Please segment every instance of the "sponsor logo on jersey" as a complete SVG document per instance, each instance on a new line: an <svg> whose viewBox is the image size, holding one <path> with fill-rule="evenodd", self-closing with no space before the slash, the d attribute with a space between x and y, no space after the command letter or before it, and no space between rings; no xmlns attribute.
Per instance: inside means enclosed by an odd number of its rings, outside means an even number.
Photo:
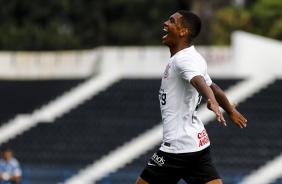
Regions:
<svg viewBox="0 0 282 184"><path fill-rule="evenodd" d="M154 163L151 163L149 160L148 165L149 166L158 166Z"/></svg>
<svg viewBox="0 0 282 184"><path fill-rule="evenodd" d="M206 130L201 131L203 132L198 133L198 136L197 136L199 140L199 147L201 147L205 145L210 142L209 139L208 135L206 131Z"/></svg>
<svg viewBox="0 0 282 184"><path fill-rule="evenodd" d="M151 161L152 161L158 165L161 166L165 163L165 160L162 156L158 156L157 153L153 153L155 154L151 157ZM149 161L148 165L152 165L152 166L154 165L150 162Z"/></svg>
<svg viewBox="0 0 282 184"><path fill-rule="evenodd" d="M163 78L165 79L168 78L169 74L169 70L171 66L169 63L166 67Z"/></svg>

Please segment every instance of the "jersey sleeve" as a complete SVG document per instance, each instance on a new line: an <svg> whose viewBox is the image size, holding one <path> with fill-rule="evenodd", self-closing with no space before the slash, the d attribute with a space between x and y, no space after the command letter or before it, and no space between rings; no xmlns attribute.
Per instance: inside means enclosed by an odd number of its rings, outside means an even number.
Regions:
<svg viewBox="0 0 282 184"><path fill-rule="evenodd" d="M209 75L208 74L207 72L204 77L208 86L210 86L212 83L212 81Z"/></svg>
<svg viewBox="0 0 282 184"><path fill-rule="evenodd" d="M206 67L199 64L199 62L191 60L188 59L190 58L182 58L175 62L175 68L174 68L177 74L182 78L189 81L190 82L194 76L200 76L204 77L205 81L209 87L212 83L210 76L208 75L206 71Z"/></svg>

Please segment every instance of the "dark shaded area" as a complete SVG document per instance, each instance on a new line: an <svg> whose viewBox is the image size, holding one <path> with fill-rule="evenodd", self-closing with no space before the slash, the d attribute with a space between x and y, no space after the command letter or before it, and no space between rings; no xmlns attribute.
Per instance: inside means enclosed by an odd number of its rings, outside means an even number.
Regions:
<svg viewBox="0 0 282 184"><path fill-rule="evenodd" d="M226 45L230 44L230 36L232 32L238 29L280 40L282 39L282 16L281 12L282 2L275 0L245 0L243 4L239 4L234 0L215 0L211 1L201 0L175 0L171 1L167 0L132 0L128 1L124 0L97 0L93 1L89 0L71 1L73 0L50 0L46 1L30 0L0 0L0 50L27 50L31 51L52 50L67 50L90 49L98 46L111 45L119 46L130 45L162 45L163 27L163 23L175 12L182 9L198 14L202 21L202 30L199 36L195 39L194 44L205 45L217 44L218 45Z"/></svg>
<svg viewBox="0 0 282 184"><path fill-rule="evenodd" d="M201 33L195 41L196 44L210 44L212 39L211 31L210 27L214 12L220 7L230 5L230 1L220 0L216 0L209 2L202 0L175 0L171 1L167 0L141 0L109 0L105 1L101 0L82 0L78 1L66 0L50 0L46 1L30 0L18 0L8 1L2 0L0 3L0 50L28 50L32 51L49 50L65 50L88 49L103 45L162 45L163 27L163 22L168 20L169 16L181 9L188 10L197 14L201 17L203 24L203 28Z"/></svg>
<svg viewBox="0 0 282 184"><path fill-rule="evenodd" d="M75 109L60 118L56 119L54 123L44 123L40 124L12 140L7 143L14 148L17 157L23 166L31 171L24 180L36 183L43 181L47 183L58 183L68 177L79 168L84 168L112 150L130 140L146 130L151 128L162 120L159 111L158 92L160 85L160 80L134 80L124 79L108 88L107 90L90 99ZM39 170L33 174L34 170ZM66 172L70 173L65 175Z"/></svg>
<svg viewBox="0 0 282 184"><path fill-rule="evenodd" d="M0 1L0 50L57 50L80 49L87 49L102 45L152 45L161 44L161 39L163 35L163 27L162 23L169 18L169 16L177 10L182 7L177 1L149 0L133 0L129 1L119 0L109 0L105 1L99 0L95 1L89 0L74 1L70 0L50 0L46 1L28 0L15 0L11 1Z"/></svg>
<svg viewBox="0 0 282 184"><path fill-rule="evenodd" d="M65 92L69 90L85 80L83 79L75 79L73 80L34 80L24 81L16 80L18 81L4 80L0 80L0 94L1 98L0 111L0 125L15 117L16 115L21 114L28 114L48 103L50 101L61 95Z"/></svg>
<svg viewBox="0 0 282 184"><path fill-rule="evenodd" d="M282 129L281 107L282 97L281 99L282 84L282 80L276 80L274 83L266 87L262 90L238 106L238 108L246 117L248 121L247 128L241 130L233 124L229 123L229 127L223 127L219 124L215 123L211 123L206 126L209 136L212 141L212 145L213 157L219 171L225 179L225 183L230 183L234 182L234 176L238 176L237 179L240 180L240 176L242 176L249 173L281 153L282 145L281 129Z"/></svg>

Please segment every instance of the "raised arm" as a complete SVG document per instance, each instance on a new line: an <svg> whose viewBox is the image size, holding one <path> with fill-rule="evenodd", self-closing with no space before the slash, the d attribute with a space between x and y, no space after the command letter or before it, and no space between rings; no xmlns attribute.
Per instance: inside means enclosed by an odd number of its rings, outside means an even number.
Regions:
<svg viewBox="0 0 282 184"><path fill-rule="evenodd" d="M237 103L234 103L232 106L223 91L214 83L212 83L210 87L211 88L213 92L217 102L218 102L219 106L223 108L228 115L229 117L233 122L234 123L241 128L246 127L246 124L247 120L237 111L235 107L236 107Z"/></svg>
<svg viewBox="0 0 282 184"><path fill-rule="evenodd" d="M192 78L190 82L195 88L202 97L207 101L207 105L208 109L212 111L216 114L217 118L218 121L223 123L226 127L226 122L222 114L219 109L219 103L218 103L212 90L206 83L205 79L201 76L196 76Z"/></svg>

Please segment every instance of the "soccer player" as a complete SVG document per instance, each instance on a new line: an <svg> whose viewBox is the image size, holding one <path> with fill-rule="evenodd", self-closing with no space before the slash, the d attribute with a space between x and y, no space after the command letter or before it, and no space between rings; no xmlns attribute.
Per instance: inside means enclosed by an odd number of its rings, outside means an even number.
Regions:
<svg viewBox="0 0 282 184"><path fill-rule="evenodd" d="M19 165L18 161L13 157L13 152L11 148L5 147L6 148L2 148L1 153L2 153L2 157L0 160L0 184L14 184L19 183L19 182L21 178L22 172Z"/></svg>
<svg viewBox="0 0 282 184"><path fill-rule="evenodd" d="M172 15L164 24L164 30L167 34L163 38L163 44L169 47L171 55L170 59L163 76L159 93L159 98L163 124L163 141L159 150L152 156L144 170L141 174L136 183L139 184L177 184L181 178L189 184L222 184L220 177L212 161L210 153L210 142L206 131L203 124L197 115L197 109L203 97L207 102L207 108L215 113L217 121L226 126L226 122L222 114L219 109L219 106L225 110L232 121L241 128L246 127L247 120L236 110L236 103L231 105L223 92L210 78L207 72L207 65L205 60L195 49L190 43L199 33L201 28L201 22L198 16L187 11L181 10Z"/></svg>

